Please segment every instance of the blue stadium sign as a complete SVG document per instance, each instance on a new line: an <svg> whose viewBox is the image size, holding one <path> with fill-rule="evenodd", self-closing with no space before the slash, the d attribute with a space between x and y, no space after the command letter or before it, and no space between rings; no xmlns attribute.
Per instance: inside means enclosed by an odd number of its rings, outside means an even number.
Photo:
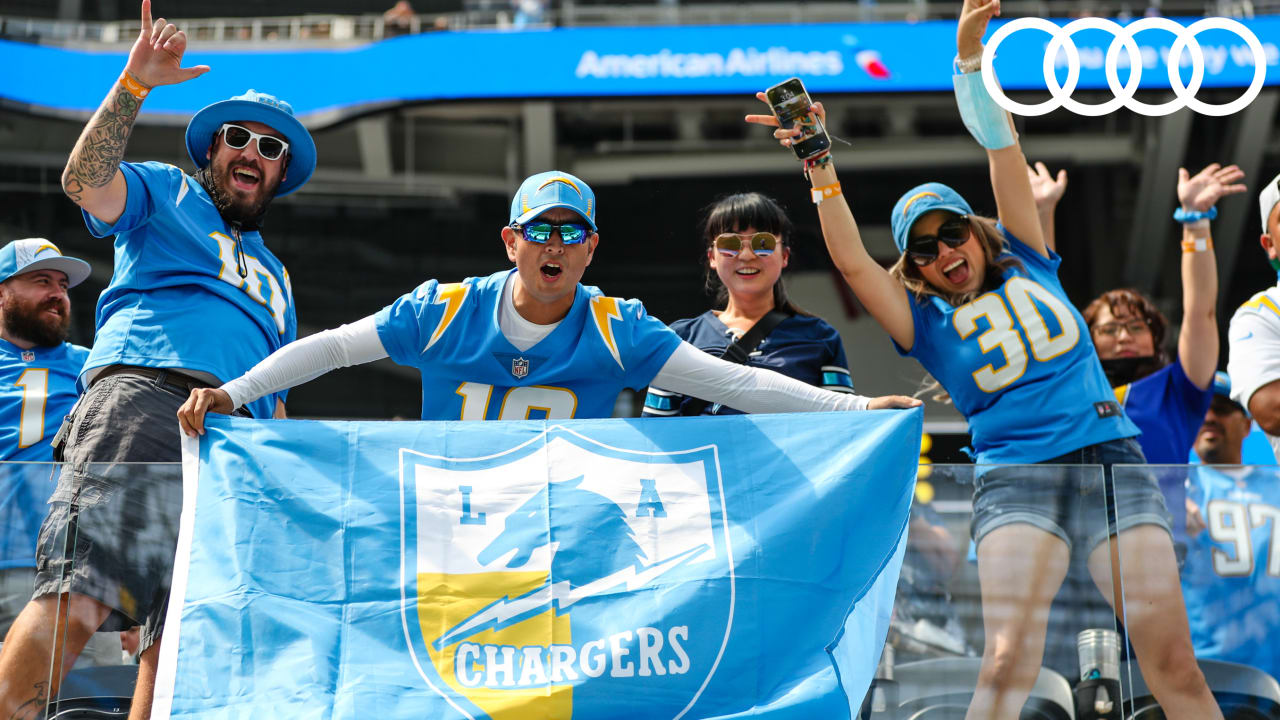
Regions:
<svg viewBox="0 0 1280 720"><path fill-rule="evenodd" d="M852 23L766 26L562 28L527 31L488 30L418 34L355 48L221 52L198 45L189 52L187 64L208 63L214 70L196 81L160 90L148 99L143 111L157 119L182 120L213 99L235 95L250 87L286 98L313 127L389 104L468 99L712 95L748 95L791 76L801 76L813 93L950 92L955 30L952 20L914 23ZM10 69L0 90L3 100L38 112L91 113L124 64L125 52L101 53L0 41L0 63ZM1157 29L1136 32L1137 53L1124 50L1116 38L1100 30L1085 30L1072 36L1081 67L1078 88L1107 89L1104 68L1108 51L1115 40L1122 82L1133 59L1141 59L1143 89L1168 89L1167 65L1175 37ZM1247 87L1254 76L1253 55L1244 39L1224 30L1208 30L1195 37L1202 52L1205 87ZM1047 33L1027 29L1002 42L995 65L1003 87L1010 90L1044 89ZM1266 56L1266 85L1280 85L1280 16L1241 21L1259 39ZM1060 50L1051 65L1059 83L1067 76L1066 52ZM1183 52L1180 65L1184 83L1191 78L1191 53Z"/></svg>

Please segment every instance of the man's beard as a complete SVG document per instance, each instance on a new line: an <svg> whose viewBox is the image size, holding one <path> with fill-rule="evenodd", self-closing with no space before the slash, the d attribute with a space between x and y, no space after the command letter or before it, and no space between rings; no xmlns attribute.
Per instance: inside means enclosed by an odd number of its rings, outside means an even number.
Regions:
<svg viewBox="0 0 1280 720"><path fill-rule="evenodd" d="M220 177L214 170L215 163L211 161L209 165L197 171L195 177L204 188L222 217L229 223L238 223L243 230L257 230L261 227L265 213L279 186L280 180L262 194L260 200L254 201L240 198L225 186L231 170L231 166L224 168L224 175Z"/></svg>
<svg viewBox="0 0 1280 720"><path fill-rule="evenodd" d="M69 332L70 318L69 309L66 304L55 298L41 304L25 308L14 294L9 294L3 304L3 321L6 333L12 337L19 338L43 347L50 347L59 345L66 341ZM43 315L43 311L50 307L57 307L61 313L60 319L55 321Z"/></svg>

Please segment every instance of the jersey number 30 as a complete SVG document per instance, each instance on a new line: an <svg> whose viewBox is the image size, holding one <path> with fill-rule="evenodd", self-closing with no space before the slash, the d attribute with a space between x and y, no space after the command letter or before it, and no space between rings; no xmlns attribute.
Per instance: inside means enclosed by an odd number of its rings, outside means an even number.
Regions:
<svg viewBox="0 0 1280 720"><path fill-rule="evenodd" d="M999 294L987 293L955 311L953 321L960 338L964 340L977 330L979 319L985 317L991 327L976 338L983 354L999 347L1006 361L999 369L990 363L972 373L978 388L987 393L993 393L1016 381L1025 373L1028 362L1028 354L1021 336L1014 324L1015 315L1031 347L1032 354L1037 361L1044 362L1068 352L1079 342L1080 330L1071 310L1064 302L1040 285L1026 278L1014 277L1005 282L1005 293L1013 310L1012 315ZM1061 331L1054 337L1036 305L1036 301L1047 307L1054 316Z"/></svg>
<svg viewBox="0 0 1280 720"><path fill-rule="evenodd" d="M513 387L507 390L502 399L497 420L520 420L529 419L534 411L542 411L547 419L572 419L576 411L577 397L573 392L565 388L534 385L536 386ZM463 398L460 420L485 420L492 397L494 385L464 381L455 392Z"/></svg>

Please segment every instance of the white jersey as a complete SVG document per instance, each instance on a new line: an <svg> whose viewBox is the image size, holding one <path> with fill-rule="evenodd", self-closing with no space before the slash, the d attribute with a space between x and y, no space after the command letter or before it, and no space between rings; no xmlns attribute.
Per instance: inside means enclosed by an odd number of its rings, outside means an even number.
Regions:
<svg viewBox="0 0 1280 720"><path fill-rule="evenodd" d="M1230 323L1228 375L1231 379L1231 398L1247 408L1249 400L1256 391L1273 381L1280 380L1280 284L1255 295L1237 309ZM1280 458L1280 436L1267 434L1274 453Z"/></svg>

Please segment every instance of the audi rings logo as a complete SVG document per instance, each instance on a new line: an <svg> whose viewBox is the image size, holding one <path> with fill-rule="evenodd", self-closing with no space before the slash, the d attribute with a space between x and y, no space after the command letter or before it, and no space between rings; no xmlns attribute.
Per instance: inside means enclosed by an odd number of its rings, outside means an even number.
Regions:
<svg viewBox="0 0 1280 720"><path fill-rule="evenodd" d="M1122 107L1146 116L1163 116L1185 107L1204 115L1223 116L1238 112L1254 100L1263 86L1266 70L1266 54L1257 37L1244 25L1231 19L1216 17L1202 19L1186 27L1164 17L1143 18L1124 25L1102 18L1080 18L1062 27L1042 18L1029 17L1012 20L995 31L986 45L982 59L983 83L993 99L1009 112L1025 116L1039 116L1063 107L1079 115L1100 116ZM1201 32L1214 29L1230 31L1243 39L1251 50L1254 64L1254 76L1246 92L1234 101L1223 104L1204 103L1195 97L1201 86L1205 68L1205 56L1195 37ZM1018 103L1007 97L999 86L992 64L998 45L1014 32L1030 28L1050 34L1043 62L1043 74L1051 99L1037 104ZM1114 98L1101 104L1084 104L1072 99L1080 74L1080 54L1071 37L1074 33L1090 29L1103 30L1115 36L1105 55L1105 77ZM1141 51L1133 36L1147 29L1161 29L1173 34L1175 38L1168 54L1168 78L1176 99L1157 105L1135 100L1143 69ZM1061 49L1066 52L1067 68L1065 83L1058 85L1053 62ZM1184 50L1190 53L1192 70L1189 84L1184 86L1178 70ZM1129 81L1122 86L1118 73L1121 49L1129 55Z"/></svg>

